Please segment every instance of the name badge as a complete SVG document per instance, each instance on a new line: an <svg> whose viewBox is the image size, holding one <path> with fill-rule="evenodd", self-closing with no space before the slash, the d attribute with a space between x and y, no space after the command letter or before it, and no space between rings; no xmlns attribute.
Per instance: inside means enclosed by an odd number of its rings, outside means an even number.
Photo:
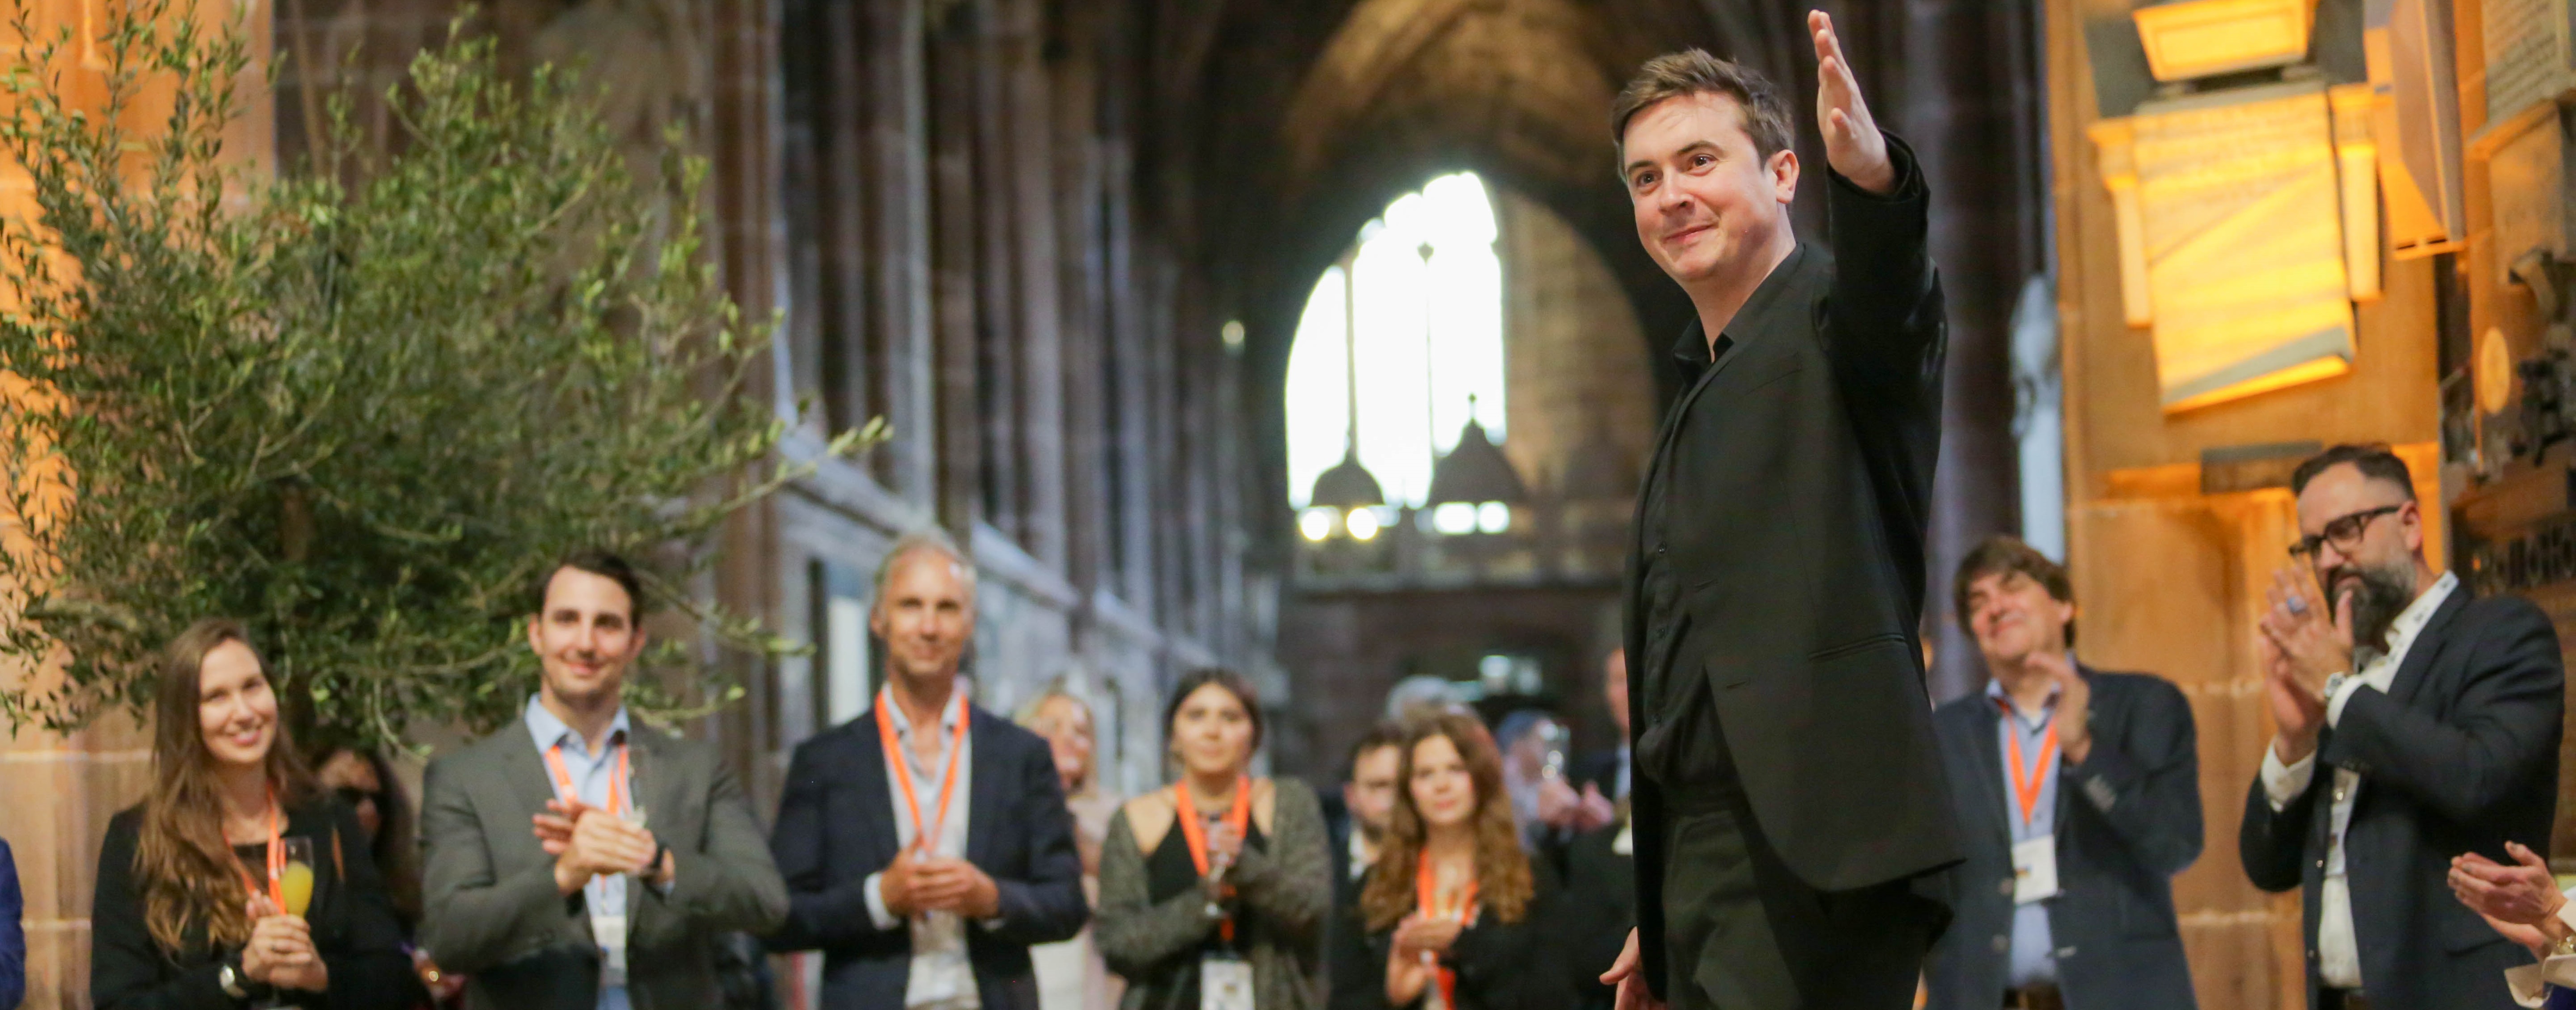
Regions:
<svg viewBox="0 0 2576 1010"><path fill-rule="evenodd" d="M2014 874L2014 900L2016 904L2027 904L2056 896L2059 892L2053 837L2044 837L2014 844L2011 851Z"/></svg>
<svg viewBox="0 0 2576 1010"><path fill-rule="evenodd" d="M1201 1010L1254 1010L1253 974L1249 962L1236 957L1224 955L1209 955L1200 960L1200 972L1202 995Z"/></svg>
<svg viewBox="0 0 2576 1010"><path fill-rule="evenodd" d="M623 914L611 915L593 914L590 921L594 940L602 955L602 987L623 986L627 984L627 920Z"/></svg>

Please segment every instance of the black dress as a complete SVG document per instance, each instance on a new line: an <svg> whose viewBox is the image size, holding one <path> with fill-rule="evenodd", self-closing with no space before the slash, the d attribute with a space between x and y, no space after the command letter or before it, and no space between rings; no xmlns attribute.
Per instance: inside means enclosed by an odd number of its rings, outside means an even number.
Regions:
<svg viewBox="0 0 2576 1010"><path fill-rule="evenodd" d="M403 947L402 931L354 816L339 801L326 799L290 812L281 836L310 838L316 864L314 890L306 917L329 977L327 992L282 993L287 1003L309 1010L368 1010L414 1006L425 998ZM210 945L200 924L189 929L181 951L163 949L146 929L143 892L134 870L141 820L140 806L120 812L109 823L101 853L92 912L91 997L97 1010L232 1010L250 1004L224 994L217 971L230 949ZM265 866L265 842L235 849L245 867Z"/></svg>
<svg viewBox="0 0 2576 1010"><path fill-rule="evenodd" d="M1201 876L1190 853L1185 832L1176 822L1145 861L1147 886L1151 902L1159 904L1182 894L1202 892ZM1155 972L1155 981L1149 984L1154 992L1187 994L1189 1007L1197 1006L1200 988L1199 963L1206 955L1224 953L1240 958L1250 957L1245 942L1249 932L1238 925L1234 941L1224 940L1221 931L1211 931L1199 947L1180 956L1167 959ZM1243 844L1247 850L1268 851L1268 840L1257 824L1247 819ZM1240 916L1240 905L1230 906Z"/></svg>
<svg viewBox="0 0 2576 1010"><path fill-rule="evenodd" d="M1543 860L1532 859L1534 893L1518 922L1505 923L1488 908L1457 937L1442 962L1457 973L1455 1010L1565 1010L1578 1004L1563 947L1564 894L1553 869ZM1393 941L1393 928L1359 934L1366 927L1355 906L1335 942L1348 947L1335 962L1332 1007L1389 1007L1385 1000L1385 966ZM1407 1007L1428 1007L1429 988L1425 992ZM1369 873L1385 872L1391 868L1382 859ZM1345 977L1339 973L1345 963L1356 967ZM1399 871L1411 875L1412 866Z"/></svg>

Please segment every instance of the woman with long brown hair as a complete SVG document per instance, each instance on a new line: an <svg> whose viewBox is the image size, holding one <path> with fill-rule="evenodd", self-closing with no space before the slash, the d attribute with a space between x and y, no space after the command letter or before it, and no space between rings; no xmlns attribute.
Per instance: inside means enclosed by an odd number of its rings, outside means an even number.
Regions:
<svg viewBox="0 0 2576 1010"><path fill-rule="evenodd" d="M345 806L320 791L288 739L276 695L240 624L206 619L176 637L162 655L155 699L153 783L144 801L111 819L100 858L92 918L91 996L99 1010L249 1006L255 1000L310 1010L409 1006L417 993L396 920L356 820Z"/></svg>
<svg viewBox="0 0 2576 1010"><path fill-rule="evenodd" d="M1564 966L1549 941L1548 910L1557 903L1556 884L1543 864L1534 864L1521 847L1497 747L1485 727L1472 715L1453 712L1420 717L1408 725L1402 748L1398 795L1385 841L1361 888L1360 913L1368 934L1340 941L1368 948L1344 957L1340 963L1367 965L1358 978L1335 980L1337 1005L1368 1005L1375 994L1389 1007L1458 1010L1560 1010L1574 1002Z"/></svg>

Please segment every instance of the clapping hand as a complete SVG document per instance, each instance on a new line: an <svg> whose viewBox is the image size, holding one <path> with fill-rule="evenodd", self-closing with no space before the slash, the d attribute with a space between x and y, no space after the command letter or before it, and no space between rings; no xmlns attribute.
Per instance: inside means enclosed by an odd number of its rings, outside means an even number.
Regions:
<svg viewBox="0 0 2576 1010"><path fill-rule="evenodd" d="M2558 916L2568 899L2559 890L2545 860L2522 844L2507 842L2507 853L2516 861L2514 865L2499 864L2473 851L2453 858L2447 881L2459 901L2486 919L2497 932L2542 956L2555 941L2570 934L2569 928Z"/></svg>
<svg viewBox="0 0 2576 1010"><path fill-rule="evenodd" d="M557 857L556 878L561 893L568 894L578 890L593 876L626 873L656 876L662 868L651 865L659 844L650 831L595 806L557 799L548 801L548 812L533 815L533 831L545 852Z"/></svg>

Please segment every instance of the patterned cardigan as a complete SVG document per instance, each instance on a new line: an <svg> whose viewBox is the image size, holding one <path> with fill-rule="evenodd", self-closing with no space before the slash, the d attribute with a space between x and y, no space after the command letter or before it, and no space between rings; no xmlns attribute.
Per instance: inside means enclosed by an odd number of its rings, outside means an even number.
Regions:
<svg viewBox="0 0 2576 1010"><path fill-rule="evenodd" d="M1309 1010L1322 1004L1322 935L1331 907L1330 862L1326 829L1316 794L1301 781L1275 778L1275 800L1266 850L1247 848L1229 873L1246 912L1239 924L1252 968L1256 1003L1263 1010ZM1124 808L1112 818L1103 848L1094 937L1109 968L1129 981L1120 1010L1164 1010L1199 1007L1199 993L1174 991L1196 975L1182 970L1217 924L1203 914L1204 900L1195 889L1155 904L1150 897L1145 858Z"/></svg>

